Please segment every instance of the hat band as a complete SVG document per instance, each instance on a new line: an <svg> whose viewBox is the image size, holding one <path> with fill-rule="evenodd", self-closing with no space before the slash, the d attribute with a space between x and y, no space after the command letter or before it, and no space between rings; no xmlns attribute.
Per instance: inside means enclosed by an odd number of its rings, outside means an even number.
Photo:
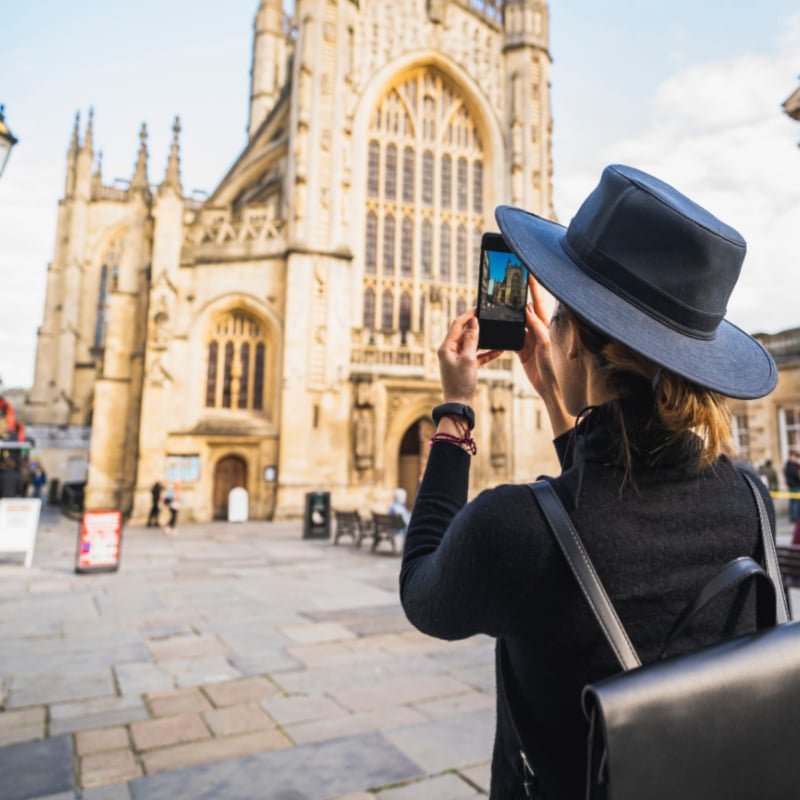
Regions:
<svg viewBox="0 0 800 800"><path fill-rule="evenodd" d="M568 230L566 236L561 238L560 242L567 255L591 278L653 318L674 330L697 339L712 340L720 323L724 317L724 311L720 314L705 312L692 308L665 294L659 289L631 272L623 265L591 247L585 239L574 231ZM574 244L580 244L591 258L591 262L576 250Z"/></svg>

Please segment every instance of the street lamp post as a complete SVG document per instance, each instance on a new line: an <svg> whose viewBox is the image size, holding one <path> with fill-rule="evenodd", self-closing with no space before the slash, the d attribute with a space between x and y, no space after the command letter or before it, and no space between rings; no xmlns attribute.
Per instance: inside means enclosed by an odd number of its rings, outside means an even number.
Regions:
<svg viewBox="0 0 800 800"><path fill-rule="evenodd" d="M17 144L18 139L13 135L5 122L4 115L4 105L0 104L0 176L1 178L12 149Z"/></svg>

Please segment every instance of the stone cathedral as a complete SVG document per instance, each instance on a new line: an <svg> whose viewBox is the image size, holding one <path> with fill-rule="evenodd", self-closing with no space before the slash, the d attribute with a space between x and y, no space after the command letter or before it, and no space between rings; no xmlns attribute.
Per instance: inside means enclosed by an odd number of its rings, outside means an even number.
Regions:
<svg viewBox="0 0 800 800"><path fill-rule="evenodd" d="M247 144L218 186L202 201L184 194L181 181L178 119L163 178L150 183L145 126L131 179L107 186L95 161L91 115L84 130L76 123L67 157L67 173L37 350L35 382L29 397L28 414L39 428L70 426L87 432L86 508L117 507L141 521L149 508L150 488L157 478L180 485L183 520L225 518L228 492L237 485L248 489L250 518L284 518L301 515L308 490L330 491L333 507L384 510L395 487L405 487L412 501L426 460L432 406L441 401L436 350L451 319L475 303L480 234L496 230L494 206L508 202L552 217L548 8L542 0L296 0L293 15L283 14L281 0L261 0L255 16ZM483 369L476 408L478 451L472 471L471 491L556 469L544 406L525 380L515 355L510 353Z"/></svg>

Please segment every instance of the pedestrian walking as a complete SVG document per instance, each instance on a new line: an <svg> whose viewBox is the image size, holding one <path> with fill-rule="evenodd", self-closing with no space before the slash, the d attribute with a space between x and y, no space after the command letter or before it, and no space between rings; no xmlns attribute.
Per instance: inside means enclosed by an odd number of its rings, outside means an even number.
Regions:
<svg viewBox="0 0 800 800"><path fill-rule="evenodd" d="M758 469L759 474L765 480L770 492L774 492L778 490L778 476L771 459L767 458Z"/></svg>
<svg viewBox="0 0 800 800"><path fill-rule="evenodd" d="M32 476L33 498L42 499L43 494L43 490L47 482L47 475L43 467L38 463L33 470Z"/></svg>
<svg viewBox="0 0 800 800"><path fill-rule="evenodd" d="M393 494L393 501L388 510L388 513L398 516L402 521L402 527L395 532L395 540L400 542L401 546L404 544L404 538L410 518L411 513L406 504L407 498L407 493L404 488L398 487Z"/></svg>
<svg viewBox="0 0 800 800"><path fill-rule="evenodd" d="M784 465L784 476L786 481L788 493L800 493L800 454L795 451L791 451L789 457ZM789 520L794 523L800 519L800 497L790 497L788 510L789 514Z"/></svg>
<svg viewBox="0 0 800 800"><path fill-rule="evenodd" d="M173 535L177 533L177 517L180 506L180 489L178 483L168 486L165 494L164 505L168 509L170 516L164 530L169 535Z"/></svg>
<svg viewBox="0 0 800 800"><path fill-rule="evenodd" d="M745 242L734 230L660 180L630 167L610 166L567 228L514 207L500 207L495 214L506 242L528 270L533 301L527 306L525 342L519 354L520 365L548 412L562 472L548 480L577 529L643 664L656 661L678 614L713 575L734 557L759 555L760 519L745 477L730 460L733 448L725 397L757 398L775 387L777 369L762 345L722 318L745 256ZM471 456L489 422L474 413L479 369L500 353L477 353L478 321L471 310L453 322L438 352L444 404L432 410L437 429L408 529L400 579L401 602L410 621L423 633L449 640L484 634L496 637L497 717L490 795L494 800L531 797L560 800L585 796L587 723L581 708L582 687L619 671L619 666L528 484L498 486L467 502ZM755 601L749 594L716 602L670 650L677 654L755 628ZM542 285L558 302L548 319ZM775 515L766 487L756 480L770 513Z"/></svg>
<svg viewBox="0 0 800 800"><path fill-rule="evenodd" d="M164 486L160 480L156 480L151 488L151 506L147 521L147 527L158 527L159 523L160 503L162 493Z"/></svg>

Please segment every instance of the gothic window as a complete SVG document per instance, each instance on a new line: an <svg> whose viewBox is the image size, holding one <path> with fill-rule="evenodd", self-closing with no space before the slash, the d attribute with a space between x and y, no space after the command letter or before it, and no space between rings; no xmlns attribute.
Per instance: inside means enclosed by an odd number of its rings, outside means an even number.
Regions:
<svg viewBox="0 0 800 800"><path fill-rule="evenodd" d="M440 232L440 280L443 282L450 282L450 264L451 242L451 233L449 224L445 222L442 224Z"/></svg>
<svg viewBox="0 0 800 800"><path fill-rule="evenodd" d="M377 265L377 251L378 223L376 214L372 211L367 214L366 227L366 272L369 274L375 274Z"/></svg>
<svg viewBox="0 0 800 800"><path fill-rule="evenodd" d="M383 274L392 274L394 270L395 250L395 220L392 215L388 215L384 220L383 243Z"/></svg>
<svg viewBox="0 0 800 800"><path fill-rule="evenodd" d="M106 312L108 288L108 267L104 264L101 269L97 303L96 320L94 336L94 347L99 348L103 347L105 333L106 319Z"/></svg>
<svg viewBox="0 0 800 800"><path fill-rule="evenodd" d="M463 296L459 295L456 306L456 316L460 316L464 314L467 309L467 305L466 300Z"/></svg>
<svg viewBox="0 0 800 800"><path fill-rule="evenodd" d="M253 410L263 410L264 381L265 363L265 345L259 342L256 346L256 358L254 368L254 377Z"/></svg>
<svg viewBox="0 0 800 800"><path fill-rule="evenodd" d="M483 165L481 161L475 161L473 164L473 211L477 214L482 214L483 210Z"/></svg>
<svg viewBox="0 0 800 800"><path fill-rule="evenodd" d="M378 142L373 140L369 143L368 166L368 197L378 197L379 191L379 174L380 146Z"/></svg>
<svg viewBox="0 0 800 800"><path fill-rule="evenodd" d="M385 171L385 198L393 200L396 198L397 160L397 147L393 144L389 144L386 150Z"/></svg>
<svg viewBox="0 0 800 800"><path fill-rule="evenodd" d="M457 195L458 211L467 211L467 198L468 194L467 185L467 160L463 157L458 160L457 173Z"/></svg>
<svg viewBox="0 0 800 800"><path fill-rule="evenodd" d="M441 170L441 204L442 208L449 209L452 205L452 175L451 158L447 153L442 157Z"/></svg>
<svg viewBox="0 0 800 800"><path fill-rule="evenodd" d="M207 380L206 385L206 406L212 407L216 404L217 373L218 351L218 345L216 341L209 342L208 351Z"/></svg>
<svg viewBox="0 0 800 800"><path fill-rule="evenodd" d="M405 277L410 277L412 273L413 230L413 223L411 218L407 216L403 218L401 237L401 274Z"/></svg>
<svg viewBox="0 0 800 800"><path fill-rule="evenodd" d="M394 303L393 299L393 295L391 291L385 288L382 298L382 309L381 326L383 330L388 331L393 330L393 323L394 319L393 308Z"/></svg>
<svg viewBox="0 0 800 800"><path fill-rule="evenodd" d="M430 205L433 203L433 153L427 150L423 155L423 185L422 189L423 197L423 203Z"/></svg>
<svg viewBox="0 0 800 800"><path fill-rule="evenodd" d="M250 344L246 342L241 345L240 352L240 381L238 403L238 408L247 408L248 392L249 367L250 359Z"/></svg>
<svg viewBox="0 0 800 800"><path fill-rule="evenodd" d="M428 279L432 278L433 248L433 233L431 221L425 218L422 223L421 234L421 255L422 277Z"/></svg>
<svg viewBox="0 0 800 800"><path fill-rule="evenodd" d="M403 201L409 203L414 202L414 190L415 162L414 150L410 147L405 147L403 157Z"/></svg>
<svg viewBox="0 0 800 800"><path fill-rule="evenodd" d="M480 232L487 227L483 209L495 199L487 194L482 137L470 101L457 84L434 67L417 67L398 78L376 104L370 116L367 134L365 227L363 275L363 328L402 332L399 340L416 347L421 345L420 338L409 339L411 330L422 331L426 314L425 301L435 280L445 314L455 311L461 297L468 305L471 301L470 281L476 276L477 258L472 249L479 246Z"/></svg>
<svg viewBox="0 0 800 800"><path fill-rule="evenodd" d="M466 229L462 224L458 226L456 238L456 260L457 282L463 285L468 282L468 266L467 262Z"/></svg>
<svg viewBox="0 0 800 800"><path fill-rule="evenodd" d="M473 229L472 240L472 269L476 281L478 276L480 264L480 255L482 235L481 229L477 227Z"/></svg>
<svg viewBox="0 0 800 800"><path fill-rule="evenodd" d="M365 290L363 301L363 327L368 330L374 330L375 326L375 291L370 287Z"/></svg>
<svg viewBox="0 0 800 800"><path fill-rule="evenodd" d="M265 327L257 318L242 310L234 310L219 315L212 323L210 340L207 347L205 406L209 408L252 410L264 410L264 385L266 370L267 339Z"/></svg>
<svg viewBox="0 0 800 800"><path fill-rule="evenodd" d="M232 391L233 369L233 354L234 348L233 343L229 341L225 344L224 355L222 404L223 408L231 408Z"/></svg>
<svg viewBox="0 0 800 800"><path fill-rule="evenodd" d="M407 292L403 292L400 299L399 316L399 328L404 338L406 333L411 328L411 297Z"/></svg>

